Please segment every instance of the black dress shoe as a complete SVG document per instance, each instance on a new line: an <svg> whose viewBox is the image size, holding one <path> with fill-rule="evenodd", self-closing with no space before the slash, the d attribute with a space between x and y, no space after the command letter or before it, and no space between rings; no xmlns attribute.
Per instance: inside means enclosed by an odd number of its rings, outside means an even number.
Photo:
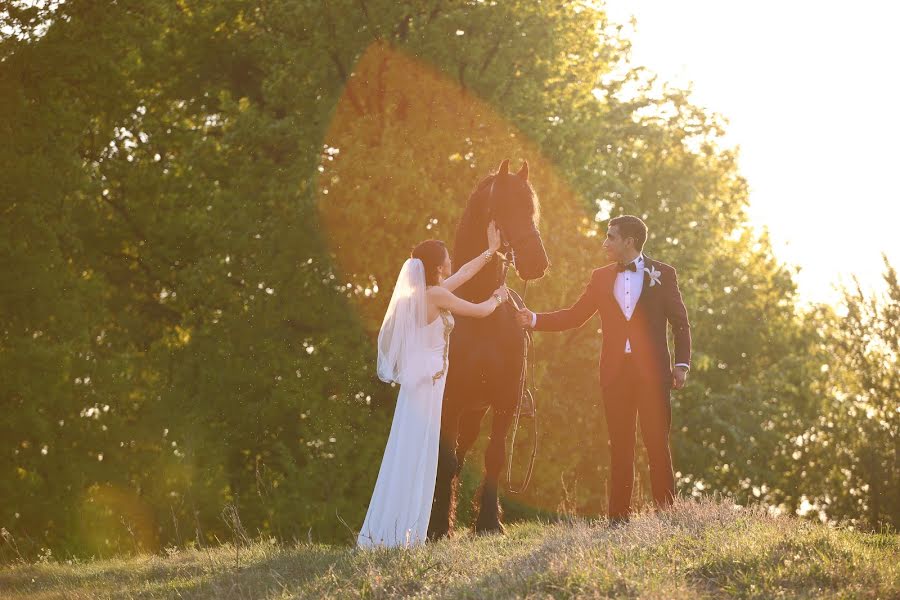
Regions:
<svg viewBox="0 0 900 600"><path fill-rule="evenodd" d="M628 524L629 520L629 516L609 516L609 528L616 528L624 526Z"/></svg>

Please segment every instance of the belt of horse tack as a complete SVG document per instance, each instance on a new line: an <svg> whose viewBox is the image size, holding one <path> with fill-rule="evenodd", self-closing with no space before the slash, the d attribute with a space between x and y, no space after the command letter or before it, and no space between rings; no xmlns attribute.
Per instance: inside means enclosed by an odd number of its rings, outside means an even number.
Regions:
<svg viewBox="0 0 900 600"><path fill-rule="evenodd" d="M533 361L529 360L530 356L533 352L533 333L529 330L525 330L525 348L519 386L519 395L515 411L506 477L508 491L515 494L523 493L527 488L532 477L537 451L538 438L537 433L536 402L533 394L528 385L528 366L532 364L531 375L531 385L534 385L533 366ZM520 419L523 415L527 417L531 417L533 442L528 465L521 488L515 489L512 484L512 467L514 455L516 438ZM513 289L508 289L511 301L517 310L525 307L524 297L527 293L527 282L526 280L521 298ZM503 262L503 272L501 281L505 284L509 265L515 259L510 260L501 255Z"/></svg>

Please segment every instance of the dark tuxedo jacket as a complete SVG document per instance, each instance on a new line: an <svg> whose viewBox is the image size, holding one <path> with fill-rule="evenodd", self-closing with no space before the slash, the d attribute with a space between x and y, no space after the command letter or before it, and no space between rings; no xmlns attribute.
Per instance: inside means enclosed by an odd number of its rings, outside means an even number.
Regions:
<svg viewBox="0 0 900 600"><path fill-rule="evenodd" d="M670 265L652 259L644 254L645 267L659 271L658 284L651 285L650 275L645 272L642 291L630 320L626 319L614 295L614 285L618 271L615 263L594 270L589 283L579 299L569 308L537 315L535 329L541 331L560 331L579 327L597 312L601 316L603 337L600 361L600 381L602 386L611 385L620 369L625 355L626 339L630 340L632 355L644 375L664 386L670 386L672 379L672 362L667 343L667 323L671 323L674 336L674 363L690 364L691 348L691 331L686 309L677 282L676 270Z"/></svg>

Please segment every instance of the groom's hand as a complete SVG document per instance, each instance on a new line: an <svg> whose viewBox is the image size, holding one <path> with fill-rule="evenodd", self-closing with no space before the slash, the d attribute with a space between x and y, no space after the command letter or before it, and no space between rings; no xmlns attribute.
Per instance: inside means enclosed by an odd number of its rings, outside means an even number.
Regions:
<svg viewBox="0 0 900 600"><path fill-rule="evenodd" d="M521 308L523 309L518 310L516 316L516 321L520 327L525 328L530 328L532 323L533 315L531 311L526 308Z"/></svg>
<svg viewBox="0 0 900 600"><path fill-rule="evenodd" d="M674 389L682 389L686 383L688 370L680 366L676 366L673 370L673 384Z"/></svg>

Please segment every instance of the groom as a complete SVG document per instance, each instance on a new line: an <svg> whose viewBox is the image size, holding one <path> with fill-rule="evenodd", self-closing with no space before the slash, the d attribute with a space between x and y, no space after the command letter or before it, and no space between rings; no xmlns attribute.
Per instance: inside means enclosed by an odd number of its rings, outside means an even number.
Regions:
<svg viewBox="0 0 900 600"><path fill-rule="evenodd" d="M636 416L640 421L642 437L648 453L653 497L657 507L668 507L674 500L674 478L669 442L671 418L670 390L684 388L689 368L691 349L690 325L673 266L649 258L641 252L647 237L647 225L638 217L627 215L611 218L603 248L614 263L594 270L587 287L575 304L564 310L536 314L525 308L518 311L517 320L521 326L540 331L561 331L579 327L597 312L602 321L603 341L600 360L600 381L608 430L611 460L611 477L608 508L611 521L620 522L628 519L632 491ZM675 364L673 369L667 343L667 323L673 325Z"/></svg>

